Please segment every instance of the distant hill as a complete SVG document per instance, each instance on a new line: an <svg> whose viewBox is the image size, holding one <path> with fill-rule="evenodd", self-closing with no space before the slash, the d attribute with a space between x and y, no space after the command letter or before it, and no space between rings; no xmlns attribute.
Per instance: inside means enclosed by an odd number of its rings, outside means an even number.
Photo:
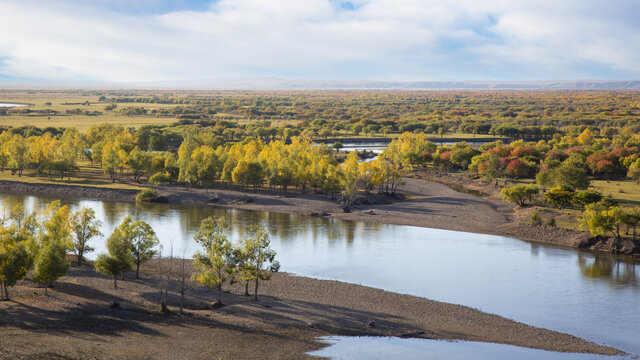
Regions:
<svg viewBox="0 0 640 360"><path fill-rule="evenodd" d="M71 88L142 89L186 89L203 90L207 89L278 90L475 90L493 90L497 89L528 90L563 89L592 90L626 90L633 89L640 90L640 80L621 81L607 80L570 80L536 81L371 81L367 80L357 81L311 80L291 80L275 78L218 78L203 80L185 80L117 83L99 82L40 82L0 81L0 88Z"/></svg>

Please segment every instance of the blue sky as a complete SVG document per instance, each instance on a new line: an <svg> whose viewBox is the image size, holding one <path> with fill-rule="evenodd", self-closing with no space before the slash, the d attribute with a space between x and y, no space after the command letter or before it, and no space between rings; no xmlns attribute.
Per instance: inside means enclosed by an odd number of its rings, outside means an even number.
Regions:
<svg viewBox="0 0 640 360"><path fill-rule="evenodd" d="M0 0L0 83L10 80L139 82L144 81L258 77L277 77L287 79L437 81L460 80L505 80L640 79L640 2L636 0L369 0L221 0L215 1L193 0L56 0Z"/></svg>

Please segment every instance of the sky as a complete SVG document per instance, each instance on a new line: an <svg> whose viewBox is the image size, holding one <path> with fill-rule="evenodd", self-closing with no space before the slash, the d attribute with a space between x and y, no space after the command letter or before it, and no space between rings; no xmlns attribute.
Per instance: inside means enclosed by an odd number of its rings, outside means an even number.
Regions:
<svg viewBox="0 0 640 360"><path fill-rule="evenodd" d="M230 78L269 78L321 80L455 81L460 80L499 81L546 80L640 80L640 0L240 0L54 0L0 0L0 82L26 80L65 81L133 82Z"/></svg>

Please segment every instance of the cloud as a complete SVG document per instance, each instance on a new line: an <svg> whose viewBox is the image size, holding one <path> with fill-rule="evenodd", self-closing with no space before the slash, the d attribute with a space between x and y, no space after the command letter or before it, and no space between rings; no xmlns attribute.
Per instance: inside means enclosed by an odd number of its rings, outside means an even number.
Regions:
<svg viewBox="0 0 640 360"><path fill-rule="evenodd" d="M99 0L21 1L0 0L0 75L44 79L126 81L270 76L311 79L454 80L507 80L575 78L637 78L640 74L640 25L634 17L640 10L635 1L557 0L516 1L512 0L351 0L220 0L215 2L148 0L132 5L128 2Z"/></svg>

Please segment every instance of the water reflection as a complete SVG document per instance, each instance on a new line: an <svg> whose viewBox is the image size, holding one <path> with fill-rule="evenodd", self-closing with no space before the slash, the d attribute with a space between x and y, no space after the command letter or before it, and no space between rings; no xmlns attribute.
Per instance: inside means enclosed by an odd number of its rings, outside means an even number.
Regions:
<svg viewBox="0 0 640 360"><path fill-rule="evenodd" d="M630 259L624 262L621 258L606 254L598 254L589 256L578 254L578 263L582 274L588 278L601 280L613 285L619 285L632 286L636 288L640 288L640 267Z"/></svg>

